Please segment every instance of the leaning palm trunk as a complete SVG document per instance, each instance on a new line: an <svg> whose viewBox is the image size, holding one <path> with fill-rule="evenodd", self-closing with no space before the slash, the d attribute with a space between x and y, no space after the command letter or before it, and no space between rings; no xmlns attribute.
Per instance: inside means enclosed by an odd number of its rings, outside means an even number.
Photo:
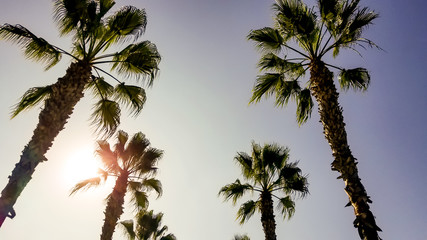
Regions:
<svg viewBox="0 0 427 240"><path fill-rule="evenodd" d="M101 240L111 240L116 226L118 221L120 217L123 213L123 207L128 181L128 175L125 171L117 178L115 186L112 193L108 198L107 206L104 213L105 215L104 224L102 228Z"/></svg>
<svg viewBox="0 0 427 240"><path fill-rule="evenodd" d="M261 220L263 228L265 235L265 240L275 240L277 239L275 231L276 227L273 205L273 202L272 197L270 192L263 192L261 195Z"/></svg>
<svg viewBox="0 0 427 240"><path fill-rule="evenodd" d="M71 63L63 78L59 78L57 82L52 87L52 92L50 97L46 100L45 105L39 116L39 122L30 141L25 147L22 153L19 163L16 164L11 176L9 176L9 182L1 193L0 202L0 226L2 225L6 217L14 218L15 214L13 207L22 191L31 179L37 165L42 162L47 160L44 155L52 145L55 138L64 127L68 119L72 113L75 105L83 96L83 91L84 87L89 81L91 74L91 69L90 65L83 62Z"/></svg>
<svg viewBox="0 0 427 240"><path fill-rule="evenodd" d="M338 93L333 82L333 74L328 70L323 62L319 61L314 61L310 66L311 80L311 90L313 95L317 100L320 119L323 125L325 138L326 138L332 150L334 159L331 165L333 171L338 171L345 184L345 191L349 197L350 203L353 206L356 217L354 224L358 230L361 238L367 240L371 239L378 240L379 238L377 231L380 230L376 223L368 203L371 202L359 177L358 172L356 159L352 154L347 141L347 135L343 118L342 109L338 102Z"/></svg>

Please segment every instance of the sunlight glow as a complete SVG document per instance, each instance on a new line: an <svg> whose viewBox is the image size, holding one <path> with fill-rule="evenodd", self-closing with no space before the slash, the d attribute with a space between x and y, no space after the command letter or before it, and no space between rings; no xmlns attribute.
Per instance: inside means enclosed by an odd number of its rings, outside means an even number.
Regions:
<svg viewBox="0 0 427 240"><path fill-rule="evenodd" d="M90 178L98 176L97 173L99 166L100 168L99 161L95 157L94 150L89 147L77 150L71 154L67 157L65 166L64 167L64 179L67 185L72 186L81 181Z"/></svg>

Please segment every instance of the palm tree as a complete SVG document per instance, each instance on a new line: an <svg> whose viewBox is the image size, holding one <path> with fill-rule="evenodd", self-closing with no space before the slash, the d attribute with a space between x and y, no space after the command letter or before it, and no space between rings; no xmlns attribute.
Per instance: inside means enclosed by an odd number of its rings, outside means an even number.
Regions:
<svg viewBox="0 0 427 240"><path fill-rule="evenodd" d="M260 101L263 96L268 97L275 95L275 105L280 106L286 105L290 99L295 100L297 104L297 120L300 125L308 120L311 114L313 105L312 96L316 99L321 122L322 122L325 136L332 150L333 155L332 170L338 171L345 184L345 190L349 197L349 205L353 206L356 217L353 225L358 229L361 239L379 239L378 232L382 230L377 226L369 206L371 202L359 177L356 159L352 154L347 141L347 135L341 107L338 102L338 93L334 83L331 68L339 71L338 79L342 89L366 90L370 82L370 76L365 68L346 69L324 62L324 58L331 52L333 57L337 56L341 49L351 49L358 53L356 46L362 46L378 47L371 41L362 37L362 32L379 16L367 8L359 6L359 0L317 0L317 13L314 8L308 8L301 0L277 0L273 7L275 15L274 26L250 31L248 39L254 41L263 53L258 65L263 74L257 77L252 96L251 103ZM299 81L308 71L311 76L303 88Z"/></svg>
<svg viewBox="0 0 427 240"><path fill-rule="evenodd" d="M24 149L20 159L13 170L8 183L1 193L0 204L0 227L7 216L12 218L16 215L13 207L22 191L30 180L35 168L39 163L47 160L44 156L52 145L55 138L64 127L76 104L83 96L85 91L90 90L98 100L94 106L94 111L91 118L98 132L110 136L115 132L120 122L121 105L126 106L134 116L139 114L146 99L145 90L139 86L125 84L108 72L100 68L100 64L110 64L112 69L123 77L138 79L147 86L151 86L158 71L158 65L161 59L155 45L149 41L142 41L136 42L146 29L146 11L132 6L124 6L111 15L106 15L116 3L112 0L55 0L54 19L58 25L61 35L72 35L73 47L69 52L49 43L44 39L39 37L23 26L7 24L0 25L0 38L14 42L22 47L27 58L46 64L46 69L50 68L60 61L63 55L71 57L72 61L64 76L52 85L31 88L25 93L20 101L13 110L12 117L44 101L44 107L40 113L38 123L31 139ZM109 53L104 51L115 45L125 43L129 41L135 41L119 51ZM104 75L118 82L117 86L112 86L105 80Z"/></svg>
<svg viewBox="0 0 427 240"><path fill-rule="evenodd" d="M289 163L289 149L275 144L266 144L262 147L258 144L252 142L252 157L243 152L238 153L235 159L240 166L244 178L247 182L243 183L238 179L233 183L227 185L221 188L218 195L223 195L226 201L232 199L234 205L246 192L255 192L260 195L256 201L250 200L242 204L237 213L237 218L240 219L240 225L246 221L254 214L257 209L261 214L261 220L266 240L276 240L275 227L276 229L275 216L273 210L273 198L278 200L278 206L284 218L290 219L293 215L295 210L295 203L293 199L296 195L303 197L308 193L308 187L307 178L301 174L301 170L297 166L297 162ZM284 197L279 197L276 192L284 194Z"/></svg>
<svg viewBox="0 0 427 240"><path fill-rule="evenodd" d="M177 239L173 233L165 234L169 227L165 226L162 226L163 213L154 214L153 210L149 211L143 209L137 214L135 224L133 220L128 220L120 222L121 225L125 233L129 240L175 240Z"/></svg>
<svg viewBox="0 0 427 240"><path fill-rule="evenodd" d="M75 193L80 190L86 190L89 188L99 186L100 183L105 181L109 176L117 179L113 190L107 199L107 205L104 213L105 215L104 224L102 228L101 240L111 240L117 222L123 212L123 207L126 191L130 191L133 203L135 204L136 209L145 209L148 205L147 195L145 191L151 190L155 190L160 197L162 190L160 181L151 177L156 173L156 169L155 165L162 155L162 151L154 148L150 147L150 143L141 132L137 133L129 140L128 134L123 131L118 131L117 138L117 142L114 147L114 151L110 149L109 143L106 140L98 141L98 148L96 151L100 157L104 166L103 169L99 169L100 176L84 180L76 184L72 190L70 195Z"/></svg>
<svg viewBox="0 0 427 240"><path fill-rule="evenodd" d="M233 239L234 240L250 240L249 236L247 235L235 235Z"/></svg>

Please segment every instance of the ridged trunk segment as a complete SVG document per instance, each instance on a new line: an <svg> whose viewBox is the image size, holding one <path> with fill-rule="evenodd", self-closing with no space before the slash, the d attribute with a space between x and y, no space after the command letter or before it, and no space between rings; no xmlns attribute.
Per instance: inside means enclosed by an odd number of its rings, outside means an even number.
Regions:
<svg viewBox="0 0 427 240"><path fill-rule="evenodd" d="M124 199L125 197L128 181L128 175L126 172L122 172L116 181L113 191L108 199L106 208L104 213L105 217L104 222L100 239L103 240L111 240L116 226L119 219L123 212Z"/></svg>
<svg viewBox="0 0 427 240"><path fill-rule="evenodd" d="M266 192L261 193L261 220L263 228L265 235L265 240L275 240L277 239L275 231L276 229L275 217L274 213L272 196L270 192L266 191Z"/></svg>
<svg viewBox="0 0 427 240"><path fill-rule="evenodd" d="M31 179L37 165L42 162L47 160L44 155L52 145L55 138L64 127L68 119L72 113L76 104L83 96L84 87L89 81L91 74L91 66L82 62L77 62L70 65L66 72L65 76L61 78L53 85L51 97L45 101L45 105L39 115L39 121L33 133L31 140L25 147L22 153L20 160L15 166L7 184L1 193L0 202L0 226L2 225L6 217L14 218L15 214L13 207L21 193Z"/></svg>
<svg viewBox="0 0 427 240"><path fill-rule="evenodd" d="M338 102L338 93L333 81L333 74L327 68L323 62L319 61L315 61L310 65L311 85L310 89L318 104L318 111L320 115L320 119L323 125L324 134L332 150L334 160L331 165L333 171L338 171L345 184L345 190L353 207L356 218L353 225L358 229L361 239L368 240L376 240L380 239L377 231L381 231L376 224L375 219L369 207L370 200L362 183L358 175L357 163L356 159L352 154L347 141L347 135L341 107Z"/></svg>

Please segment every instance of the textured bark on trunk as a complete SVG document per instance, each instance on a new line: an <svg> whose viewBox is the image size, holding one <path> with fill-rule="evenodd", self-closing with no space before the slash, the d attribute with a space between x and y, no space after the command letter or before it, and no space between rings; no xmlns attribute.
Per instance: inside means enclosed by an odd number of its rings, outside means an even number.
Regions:
<svg viewBox="0 0 427 240"><path fill-rule="evenodd" d="M126 172L122 172L116 181L115 186L111 194L108 199L107 205L104 213L105 217L101 235L100 240L111 240L116 226L118 221L120 217L123 213L123 207L128 181L128 175Z"/></svg>
<svg viewBox="0 0 427 240"><path fill-rule="evenodd" d="M261 194L261 220L263 228L265 235L265 240L275 240L277 239L275 231L276 229L275 217L274 215L273 202L272 197L270 192L264 192L262 193Z"/></svg>
<svg viewBox="0 0 427 240"><path fill-rule="evenodd" d="M21 193L31 179L37 165L42 162L47 160L44 155L52 145L55 138L64 127L68 119L72 113L76 104L83 96L84 87L89 81L91 74L91 67L87 64L80 62L70 64L65 76L61 78L53 85L51 97L46 100L44 107L39 115L39 121L33 133L31 140L25 147L22 153L20 160L15 166L9 178L9 182L1 193L0 202L0 228L6 217L14 218L15 214L13 207Z"/></svg>
<svg viewBox="0 0 427 240"><path fill-rule="evenodd" d="M310 65L311 85L310 89L318 104L318 110L320 115L320 119L323 125L324 134L332 150L334 160L331 165L332 170L338 171L345 184L345 191L349 197L350 203L353 206L356 217L354 225L358 230L361 239L368 240L376 240L380 239L377 232L382 230L376 225L375 218L370 210L369 204L371 201L358 175L357 162L356 158L352 154L347 141L347 135L341 107L338 102L338 93L333 81L333 74L327 68L323 62L319 61L315 61Z"/></svg>

